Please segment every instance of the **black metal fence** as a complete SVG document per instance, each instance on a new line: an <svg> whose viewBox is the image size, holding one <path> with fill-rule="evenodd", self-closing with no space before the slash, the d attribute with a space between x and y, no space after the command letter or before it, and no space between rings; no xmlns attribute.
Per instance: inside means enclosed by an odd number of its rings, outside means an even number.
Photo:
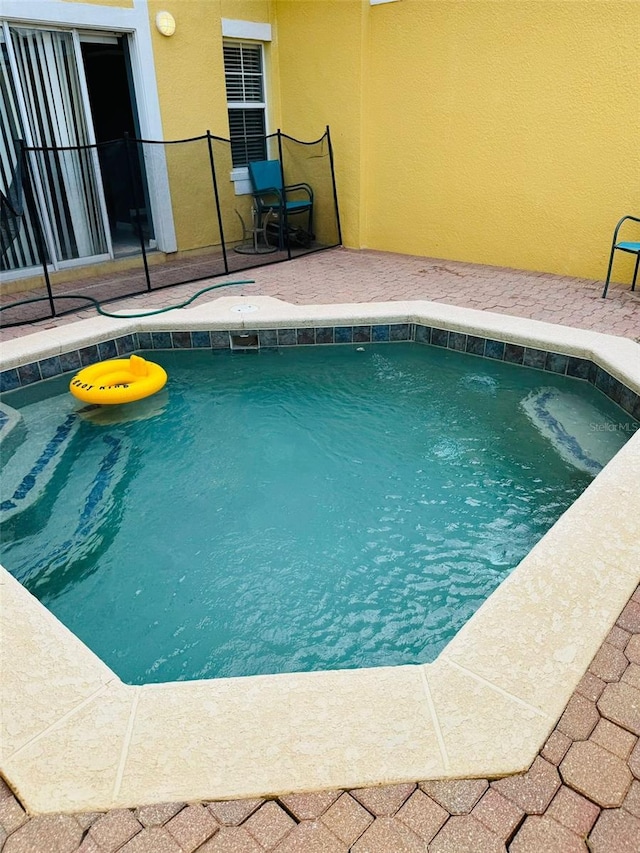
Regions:
<svg viewBox="0 0 640 853"><path fill-rule="evenodd" d="M313 190L312 210L269 206L269 196L259 205L246 170L233 167L230 141L210 134L178 141L150 141L127 137L90 146L59 148L19 146L13 184L2 192L2 226L0 230L0 268L4 281L0 295L0 324L14 326L77 311L89 304L86 296L103 303L167 287L197 281L287 260L342 244L330 133L328 128L318 140L303 143L279 131L264 138L267 159L278 161L282 185L307 184Z"/></svg>

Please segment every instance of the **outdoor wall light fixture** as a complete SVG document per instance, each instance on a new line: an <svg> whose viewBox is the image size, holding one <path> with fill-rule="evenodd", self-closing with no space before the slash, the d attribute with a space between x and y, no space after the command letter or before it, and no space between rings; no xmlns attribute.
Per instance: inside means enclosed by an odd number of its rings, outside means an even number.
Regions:
<svg viewBox="0 0 640 853"><path fill-rule="evenodd" d="M176 23L172 14L166 11L161 11L157 13L155 20L156 27L161 34L167 37L171 36L175 33L176 27Z"/></svg>

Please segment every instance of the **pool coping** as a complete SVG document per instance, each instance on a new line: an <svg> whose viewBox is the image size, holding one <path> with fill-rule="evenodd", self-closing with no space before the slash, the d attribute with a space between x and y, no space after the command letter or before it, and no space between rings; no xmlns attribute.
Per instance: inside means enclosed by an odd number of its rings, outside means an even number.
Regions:
<svg viewBox="0 0 640 853"><path fill-rule="evenodd" d="M640 435L636 433L431 664L184 682L133 687L122 683L115 674L3 569L0 578L2 614L2 731L0 769L30 812L99 810L158 802L227 799L442 778L490 778L520 772L530 765L611 626L640 581L640 543L632 510L640 476ZM227 297L199 306L137 320L93 318L20 338L2 345L1 372L140 333L341 328L412 324L591 361L637 396L640 392L640 345L628 339L531 320L424 301L304 306L292 305L270 297Z"/></svg>

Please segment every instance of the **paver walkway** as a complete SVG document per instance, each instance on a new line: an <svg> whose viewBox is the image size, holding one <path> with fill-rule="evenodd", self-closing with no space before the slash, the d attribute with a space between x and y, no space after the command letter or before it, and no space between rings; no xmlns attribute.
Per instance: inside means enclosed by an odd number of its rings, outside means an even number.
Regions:
<svg viewBox="0 0 640 853"><path fill-rule="evenodd" d="M584 853L640 853L640 590L638 586L578 686L557 725L527 773L498 780L419 781L409 784L344 791L313 792L276 798L202 803L172 803L98 813L28 817L7 785L0 780L0 849L5 853L303 853ZM606 300L600 299L601 283L596 282L373 252L335 250L291 263L252 271L255 282L237 292L272 295L298 304L313 303L429 299L640 338L640 295L615 285ZM204 284L192 284L122 302L122 307L160 307L185 298ZM6 332L10 337L93 315L87 312Z"/></svg>

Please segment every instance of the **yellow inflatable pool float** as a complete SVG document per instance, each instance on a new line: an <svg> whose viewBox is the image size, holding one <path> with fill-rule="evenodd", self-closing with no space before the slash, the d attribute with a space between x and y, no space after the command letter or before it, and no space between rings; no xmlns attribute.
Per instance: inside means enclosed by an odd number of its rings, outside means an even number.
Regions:
<svg viewBox="0 0 640 853"><path fill-rule="evenodd" d="M82 369L70 382L69 390L76 397L84 402L95 404L118 404L132 402L149 396L160 390L167 382L167 373L161 366L134 354L127 359L117 359L100 362Z"/></svg>

